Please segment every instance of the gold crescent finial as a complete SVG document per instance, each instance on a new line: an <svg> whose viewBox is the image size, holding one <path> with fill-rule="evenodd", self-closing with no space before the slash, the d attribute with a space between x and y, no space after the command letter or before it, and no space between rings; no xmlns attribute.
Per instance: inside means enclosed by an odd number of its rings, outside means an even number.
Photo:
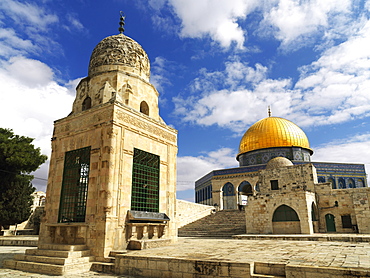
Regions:
<svg viewBox="0 0 370 278"><path fill-rule="evenodd" d="M271 109L269 105L268 108L268 116L271 117Z"/></svg>
<svg viewBox="0 0 370 278"><path fill-rule="evenodd" d="M124 19L125 21L125 16L123 12L121 10L120 12L120 21L119 23L120 27L118 29L121 35L122 33L123 35L124 30L125 30L123 26L125 25Z"/></svg>

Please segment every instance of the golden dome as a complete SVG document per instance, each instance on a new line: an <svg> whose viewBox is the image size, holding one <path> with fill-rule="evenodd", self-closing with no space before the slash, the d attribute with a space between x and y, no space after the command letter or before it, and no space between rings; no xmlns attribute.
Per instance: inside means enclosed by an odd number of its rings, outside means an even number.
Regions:
<svg viewBox="0 0 370 278"><path fill-rule="evenodd" d="M307 136L297 125L290 121L282 118L276 117L267 117L257 122L250 127L246 132L242 138L239 147L239 155L248 152L261 149L276 147L299 147L307 149L312 153Z"/></svg>

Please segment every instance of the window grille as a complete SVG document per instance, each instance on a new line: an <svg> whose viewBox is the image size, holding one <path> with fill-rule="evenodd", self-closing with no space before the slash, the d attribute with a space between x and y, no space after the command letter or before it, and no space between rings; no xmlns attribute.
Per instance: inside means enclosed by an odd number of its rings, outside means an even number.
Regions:
<svg viewBox="0 0 370 278"><path fill-rule="evenodd" d="M133 165L132 180L132 189L131 206L131 210L138 211L159 212L159 175L160 157L156 155L138 149L134 149Z"/></svg>
<svg viewBox="0 0 370 278"><path fill-rule="evenodd" d="M72 151L66 152L65 157L62 186L58 221L61 223L68 222L85 222L87 195L89 175L90 159L90 147L84 148Z"/></svg>

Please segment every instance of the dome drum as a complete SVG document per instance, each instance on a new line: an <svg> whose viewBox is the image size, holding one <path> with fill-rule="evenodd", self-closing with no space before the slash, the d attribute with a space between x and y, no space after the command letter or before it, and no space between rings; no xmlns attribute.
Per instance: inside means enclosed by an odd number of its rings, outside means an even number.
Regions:
<svg viewBox="0 0 370 278"><path fill-rule="evenodd" d="M292 161L299 161L310 162L310 151L306 149L299 147L279 147L275 148L268 148L249 152L238 155L237 159L239 162L239 166L248 166L265 164L272 159L276 157L284 157Z"/></svg>

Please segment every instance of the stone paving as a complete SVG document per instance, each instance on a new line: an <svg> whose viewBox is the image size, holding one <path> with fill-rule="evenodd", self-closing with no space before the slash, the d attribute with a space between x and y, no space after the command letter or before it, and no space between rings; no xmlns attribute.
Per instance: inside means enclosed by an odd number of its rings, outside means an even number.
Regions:
<svg viewBox="0 0 370 278"><path fill-rule="evenodd" d="M258 262L281 263L308 266L343 267L348 268L363 268L370 269L370 243L366 242L355 243L351 242L327 241L303 241L281 240L244 240L222 239L188 238L180 238L178 243L170 246L153 249L129 252L130 256L141 256L171 258L193 259L223 261L229 261L241 263L252 262Z"/></svg>
<svg viewBox="0 0 370 278"><path fill-rule="evenodd" d="M281 263L305 266L315 266L347 268L370 269L370 242L321 241L261 240L211 239L203 238L179 238L177 243L170 246L137 251L130 251L129 256L139 256L167 258L177 258L197 260L206 260L230 262L258 262ZM0 266L1 268L3 259L11 258L15 253L23 253L25 249L34 247L0 246ZM35 274L0 268L0 277L51 277L47 275ZM95 272L90 272L77 275L63 276L68 278L77 277L101 277L105 278L118 277L123 277L128 278L131 276L121 276L97 273Z"/></svg>

